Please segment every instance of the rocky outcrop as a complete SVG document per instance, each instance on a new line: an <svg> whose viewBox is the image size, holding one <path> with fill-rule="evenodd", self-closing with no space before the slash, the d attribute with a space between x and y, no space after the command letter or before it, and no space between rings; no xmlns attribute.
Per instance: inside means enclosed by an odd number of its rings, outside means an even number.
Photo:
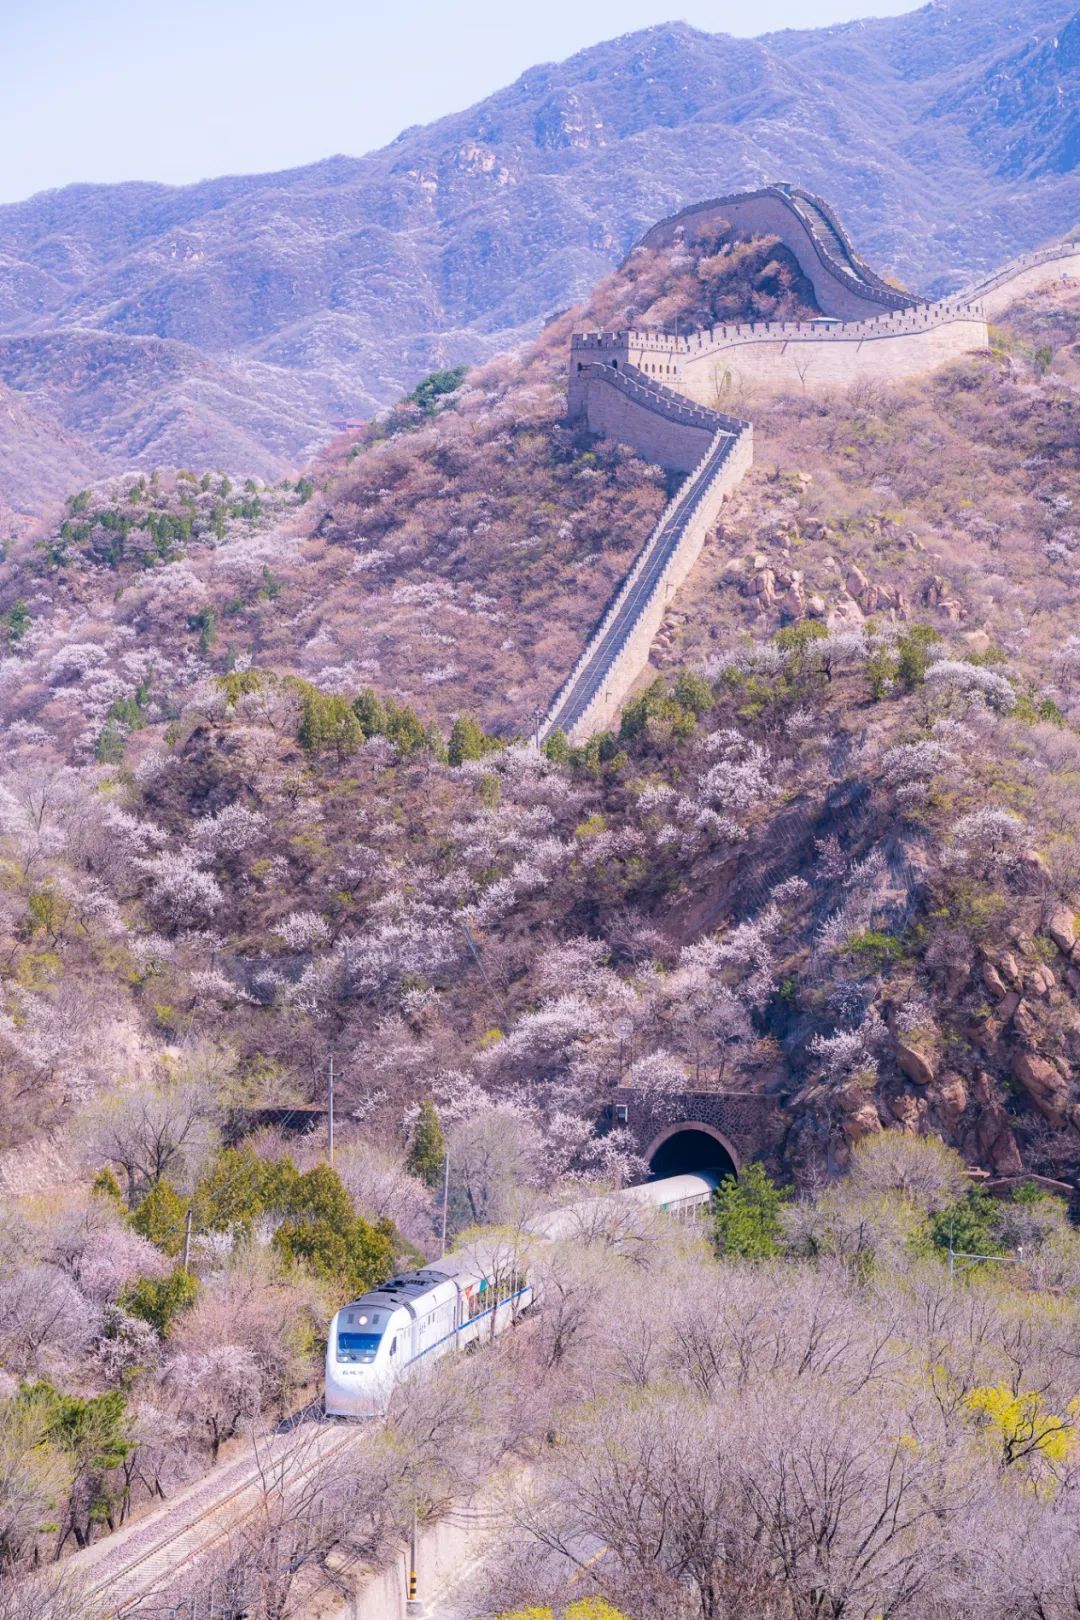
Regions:
<svg viewBox="0 0 1080 1620"><path fill-rule="evenodd" d="M1058 908L1047 921L1046 931L1064 956L1071 956L1075 952L1078 938L1077 933L1076 918L1073 912L1064 908Z"/></svg>
<svg viewBox="0 0 1080 1620"><path fill-rule="evenodd" d="M898 1066L908 1079L920 1086L930 1085L936 1076L933 1060L909 1041L901 1038L896 1041L895 1055Z"/></svg>
<svg viewBox="0 0 1080 1620"><path fill-rule="evenodd" d="M1011 1062L1011 1073L1034 1108L1052 1125L1059 1127L1065 1124L1068 1116L1069 1102L1068 1085L1058 1069L1050 1060L1024 1048L1018 1048L1013 1051Z"/></svg>
<svg viewBox="0 0 1080 1620"><path fill-rule="evenodd" d="M922 602L925 606L935 608L952 623L959 624L964 616L964 605L959 599L948 594L948 587L944 579L939 575L933 575L924 587L922 593Z"/></svg>

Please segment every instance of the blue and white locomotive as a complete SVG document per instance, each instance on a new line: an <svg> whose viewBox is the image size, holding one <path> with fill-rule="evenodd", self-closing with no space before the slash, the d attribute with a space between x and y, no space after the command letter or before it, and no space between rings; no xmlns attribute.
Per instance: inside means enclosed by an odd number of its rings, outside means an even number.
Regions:
<svg viewBox="0 0 1080 1620"><path fill-rule="evenodd" d="M538 1296L525 1274L523 1258L509 1255L505 1247L491 1245L451 1254L421 1270L396 1276L337 1312L329 1328L326 1354L325 1409L327 1416L374 1416L385 1412L394 1388L409 1369L503 1332ZM614 1230L632 1220L634 1209L644 1206L684 1220L696 1218L709 1201L720 1179L713 1172L697 1172L641 1185L553 1210L529 1223L528 1235L539 1241L595 1234L599 1227Z"/></svg>

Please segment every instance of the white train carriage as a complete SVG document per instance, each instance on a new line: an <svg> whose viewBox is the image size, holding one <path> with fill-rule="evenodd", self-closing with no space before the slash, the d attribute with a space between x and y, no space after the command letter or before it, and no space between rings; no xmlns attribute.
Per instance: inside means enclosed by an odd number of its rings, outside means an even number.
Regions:
<svg viewBox="0 0 1080 1620"><path fill-rule="evenodd" d="M447 1256L432 1266L393 1278L336 1313L329 1330L326 1355L325 1410L329 1416L366 1416L384 1412L395 1386L410 1369L503 1331L532 1301L532 1288L524 1275L504 1265L486 1264L474 1252Z"/></svg>
<svg viewBox="0 0 1080 1620"><path fill-rule="evenodd" d="M537 1298L532 1284L503 1248L489 1250L474 1246L416 1272L398 1275L337 1312L329 1328L326 1354L325 1409L328 1416L368 1416L384 1413L395 1386L411 1368L502 1332ZM633 1226L635 1208L656 1209L684 1222L703 1215L720 1180L718 1173L705 1171L667 1178L562 1206L530 1221L527 1231L534 1241L615 1236Z"/></svg>

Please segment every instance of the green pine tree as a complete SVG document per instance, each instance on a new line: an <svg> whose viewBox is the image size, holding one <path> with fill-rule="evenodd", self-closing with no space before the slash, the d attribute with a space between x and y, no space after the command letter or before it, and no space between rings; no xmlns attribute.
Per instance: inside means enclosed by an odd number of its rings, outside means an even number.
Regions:
<svg viewBox="0 0 1080 1620"><path fill-rule="evenodd" d="M183 1243L188 1205L166 1179L155 1184L146 1194L131 1217L131 1223L135 1230L166 1254L175 1257L180 1253Z"/></svg>
<svg viewBox="0 0 1080 1620"><path fill-rule="evenodd" d="M430 1187L437 1187L442 1176L446 1150L446 1142L436 1109L430 1100L425 1099L420 1106L407 1158L407 1169Z"/></svg>
<svg viewBox="0 0 1080 1620"><path fill-rule="evenodd" d="M724 1180L713 1196L713 1213L715 1236L719 1252L727 1257L754 1260L768 1259L780 1252L780 1213L789 1196L786 1190L775 1185L760 1164L749 1164L742 1172L738 1180L731 1178Z"/></svg>
<svg viewBox="0 0 1080 1620"><path fill-rule="evenodd" d="M166 1337L175 1318L194 1303L200 1288L199 1280L184 1269L177 1269L163 1278L142 1278L121 1292L119 1299L120 1306L129 1314L148 1322L162 1337Z"/></svg>
<svg viewBox="0 0 1080 1620"><path fill-rule="evenodd" d="M459 715L452 729L448 746L448 758L451 766L458 766L464 762L481 759L497 745L486 734L474 718L468 715Z"/></svg>

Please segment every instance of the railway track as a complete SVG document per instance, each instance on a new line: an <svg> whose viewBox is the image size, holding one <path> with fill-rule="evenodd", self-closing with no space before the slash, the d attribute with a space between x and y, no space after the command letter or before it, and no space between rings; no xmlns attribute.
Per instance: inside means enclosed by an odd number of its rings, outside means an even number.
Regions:
<svg viewBox="0 0 1080 1620"><path fill-rule="evenodd" d="M182 1489L162 1509L74 1557L71 1565L87 1615L96 1620L116 1620L176 1581L189 1566L222 1547L235 1532L258 1512L269 1490L293 1494L312 1476L361 1442L367 1431L356 1426L310 1422L291 1425L269 1437L264 1445Z"/></svg>

